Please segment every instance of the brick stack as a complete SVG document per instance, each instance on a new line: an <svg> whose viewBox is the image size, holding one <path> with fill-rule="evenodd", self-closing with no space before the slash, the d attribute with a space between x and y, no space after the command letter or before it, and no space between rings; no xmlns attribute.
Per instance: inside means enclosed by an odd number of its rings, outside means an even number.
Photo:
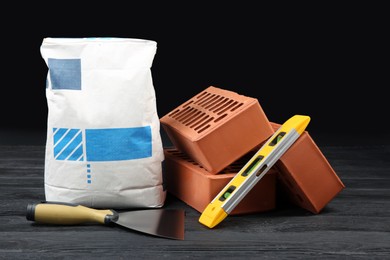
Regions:
<svg viewBox="0 0 390 260"><path fill-rule="evenodd" d="M270 136L279 128L280 124L269 121L257 99L219 88L210 86L164 116L160 118L161 124L174 147L164 147L165 163L164 175L168 191L198 211L201 212L235 175ZM244 198L230 214L234 215L261 212L275 209L277 193L276 185L280 183L286 190L291 202L313 213L318 213L345 187L306 130L288 150Z"/></svg>

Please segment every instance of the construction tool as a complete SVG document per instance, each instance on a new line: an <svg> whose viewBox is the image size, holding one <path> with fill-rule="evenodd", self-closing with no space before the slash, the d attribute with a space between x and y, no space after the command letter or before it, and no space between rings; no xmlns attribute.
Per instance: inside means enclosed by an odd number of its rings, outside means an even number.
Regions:
<svg viewBox="0 0 390 260"><path fill-rule="evenodd" d="M303 115L295 115L286 121L261 147L236 175L229 182L206 207L199 218L199 222L210 228L214 227L227 217L230 213L254 186L300 136L304 131L310 121L310 117Z"/></svg>
<svg viewBox="0 0 390 260"><path fill-rule="evenodd" d="M148 209L120 212L110 209L95 209L76 204L57 202L45 202L33 204L28 204L26 216L27 220L48 224L69 225L73 225L87 223L111 224L113 223L124 227L130 229L148 234L161 237L180 240L184 240L184 218L185 214L184 210L178 209Z"/></svg>

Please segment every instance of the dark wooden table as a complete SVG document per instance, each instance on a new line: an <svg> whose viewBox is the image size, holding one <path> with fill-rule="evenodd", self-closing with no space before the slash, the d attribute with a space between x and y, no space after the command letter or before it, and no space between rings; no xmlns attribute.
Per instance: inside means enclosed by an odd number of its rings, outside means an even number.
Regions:
<svg viewBox="0 0 390 260"><path fill-rule="evenodd" d="M346 187L325 208L320 214L315 215L288 203L282 203L273 211L242 216L230 216L212 230L198 223L200 213L168 193L165 207L185 209L185 240L175 240L157 237L121 228L96 224L88 224L72 226L44 225L26 220L26 205L44 200L44 145L26 144L0 144L0 259L156 259L164 258L169 259L195 258L208 259L282 259L286 258L321 259L390 259L390 144L386 142L357 139L341 142L333 137L333 144L324 140L320 146L322 151Z"/></svg>

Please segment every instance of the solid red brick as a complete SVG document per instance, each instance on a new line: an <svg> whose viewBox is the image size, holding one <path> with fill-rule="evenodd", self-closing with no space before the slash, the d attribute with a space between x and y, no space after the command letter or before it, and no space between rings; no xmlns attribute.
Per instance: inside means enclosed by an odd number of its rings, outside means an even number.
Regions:
<svg viewBox="0 0 390 260"><path fill-rule="evenodd" d="M317 214L340 192L345 188L345 186L321 151L306 130L279 159L274 166L278 171L278 178L287 192L291 201L295 204L313 213ZM272 123L275 132L281 126L280 124Z"/></svg>

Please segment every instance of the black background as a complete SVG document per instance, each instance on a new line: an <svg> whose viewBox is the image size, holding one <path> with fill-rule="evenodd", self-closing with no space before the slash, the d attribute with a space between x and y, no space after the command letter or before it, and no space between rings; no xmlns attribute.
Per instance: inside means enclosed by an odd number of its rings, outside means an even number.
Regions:
<svg viewBox="0 0 390 260"><path fill-rule="evenodd" d="M294 114L305 114L312 118L307 130L313 133L351 133L371 134L378 131L389 134L389 128L384 127L387 123L388 58L387 54L388 18L381 13L386 9L380 6L282 6L265 7L257 5L218 4L201 6L188 3L165 5L145 2L144 6L136 6L132 3L114 4L114 2L103 5L95 4L83 7L75 3L63 2L53 6L49 5L40 7L32 4L4 8L2 20L2 80L0 107L1 115L0 126L2 130L33 132L46 132L47 108L45 90L47 68L40 54L40 46L44 37L123 37L147 39L157 41L157 51L152 68L152 76L156 92L158 115L162 116L211 85L256 98L270 121L282 123ZM10 16L4 16L8 11Z"/></svg>

